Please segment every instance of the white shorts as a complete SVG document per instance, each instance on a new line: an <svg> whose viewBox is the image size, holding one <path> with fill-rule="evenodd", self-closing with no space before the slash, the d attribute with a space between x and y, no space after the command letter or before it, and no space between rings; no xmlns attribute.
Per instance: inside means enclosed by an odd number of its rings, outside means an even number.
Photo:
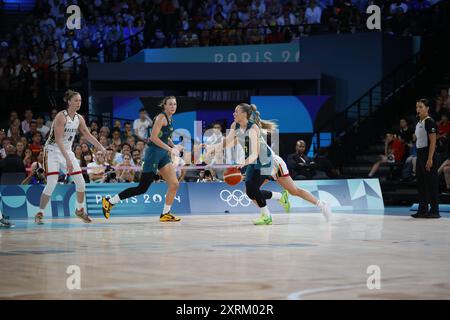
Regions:
<svg viewBox="0 0 450 320"><path fill-rule="evenodd" d="M271 176L274 180L276 180L281 177L289 176L289 172L286 164L283 159L279 156L277 155L273 155L273 160Z"/></svg>
<svg viewBox="0 0 450 320"><path fill-rule="evenodd" d="M44 168L46 176L53 175L59 175L60 171L67 173L67 164L65 159L59 148L49 147L44 148ZM80 165L73 152L71 151L67 151L69 157L71 161L73 167L73 171L69 175L81 174L82 172Z"/></svg>

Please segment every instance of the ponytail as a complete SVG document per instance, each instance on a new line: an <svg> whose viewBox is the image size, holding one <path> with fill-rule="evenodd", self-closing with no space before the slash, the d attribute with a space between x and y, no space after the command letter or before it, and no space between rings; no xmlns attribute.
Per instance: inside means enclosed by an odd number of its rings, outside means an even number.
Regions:
<svg viewBox="0 0 450 320"><path fill-rule="evenodd" d="M257 126L262 129L269 131L271 131L277 128L278 127L276 123L274 121L264 120L260 118L260 113L257 109L257 106L254 104L250 104L242 103L238 105L243 109L243 111L247 113L247 119L253 119Z"/></svg>
<svg viewBox="0 0 450 320"><path fill-rule="evenodd" d="M80 93L73 90L70 90L70 89L66 91L64 96L63 100L67 105L68 103L75 95L80 95L81 97Z"/></svg>
<svg viewBox="0 0 450 320"><path fill-rule="evenodd" d="M176 100L176 97L174 96L166 96L159 104L158 106L162 109L164 110L164 107L168 100L172 99Z"/></svg>

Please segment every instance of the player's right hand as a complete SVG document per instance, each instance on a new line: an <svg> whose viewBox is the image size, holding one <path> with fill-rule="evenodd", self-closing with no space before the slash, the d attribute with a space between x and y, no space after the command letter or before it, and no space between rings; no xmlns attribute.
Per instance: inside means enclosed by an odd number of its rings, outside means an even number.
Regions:
<svg viewBox="0 0 450 320"><path fill-rule="evenodd" d="M74 169L72 164L71 161L67 161L67 173L69 173L73 172Z"/></svg>

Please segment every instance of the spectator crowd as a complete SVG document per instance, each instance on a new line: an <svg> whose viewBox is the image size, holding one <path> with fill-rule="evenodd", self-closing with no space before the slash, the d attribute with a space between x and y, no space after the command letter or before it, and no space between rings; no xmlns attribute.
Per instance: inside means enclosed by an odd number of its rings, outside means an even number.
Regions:
<svg viewBox="0 0 450 320"><path fill-rule="evenodd" d="M233 45L289 42L317 31L337 33L367 31L365 11L368 5L376 4L381 7L385 32L409 35L421 29L420 12L439 0L432 0L263 0L130 0L126 1L88 0L69 1L65 0L38 0L32 13L6 34L0 36L0 91L12 87L21 89L20 94L32 99L37 97L40 86L50 86L52 90L69 85L74 76L83 72L84 63L88 61L99 62L121 61L144 48ZM67 28L66 23L69 16L65 8L74 3L79 6L82 13L81 28L73 30Z"/></svg>

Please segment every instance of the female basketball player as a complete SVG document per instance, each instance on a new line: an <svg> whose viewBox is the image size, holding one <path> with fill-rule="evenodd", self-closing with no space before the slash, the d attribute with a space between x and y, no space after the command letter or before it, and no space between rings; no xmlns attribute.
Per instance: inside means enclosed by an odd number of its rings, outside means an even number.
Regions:
<svg viewBox="0 0 450 320"><path fill-rule="evenodd" d="M44 211L54 190L58 181L60 170L66 171L68 176L71 176L76 186L77 195L76 216L88 223L93 222L84 210L85 184L80 166L72 150L73 141L78 131L92 144L106 154L105 149L91 134L86 125L84 118L77 113L81 106L81 95L77 92L69 90L65 92L64 100L67 105L67 109L62 111L57 114L52 124L48 139L44 148L44 168L47 179L47 183L41 195L39 212L35 216L35 222L38 224L43 224Z"/></svg>
<svg viewBox="0 0 450 320"><path fill-rule="evenodd" d="M254 221L254 225L267 225L272 224L272 220L271 215L266 203L267 199L278 199L284 207L286 211L289 211L289 204L287 192L283 190L283 193L260 190L261 186L268 181L271 177L292 194L299 196L312 203L319 206L327 219L330 211L328 205L324 202L319 201L307 191L297 188L288 174L286 165L282 159L276 155L273 151L266 143L262 135L262 130L266 130L270 131L276 128L276 124L270 121L260 119L260 114L255 105L251 104L242 103L237 106L233 115L234 121L230 128L230 132L226 139L225 146L227 148L233 146L235 142L235 136L245 150L246 156L245 162L237 167L240 168L247 166L246 173L246 192L250 199L254 200L261 209L261 214L260 218ZM218 147L215 145L208 147L208 152L213 150ZM267 156L260 153L267 150ZM247 135L249 139L248 144L245 140ZM261 170L265 170L264 174L261 174Z"/></svg>
<svg viewBox="0 0 450 320"><path fill-rule="evenodd" d="M144 158L143 171L138 186L127 189L111 198L102 198L102 204L103 212L106 219L108 219L113 206L121 200L142 194L150 187L151 183L157 180L157 171L167 183L168 187L163 212L160 217L160 222L173 222L180 221L180 219L172 215L170 211L172 205L179 186L179 183L176 175L176 171L171 161L171 154L178 156L181 150L179 146L175 146L171 139L171 136L173 132L172 117L177 108L177 102L175 97L171 96L164 98L160 105L162 111L155 119L151 132L150 141L146 150Z"/></svg>
<svg viewBox="0 0 450 320"><path fill-rule="evenodd" d="M311 193L303 189L296 186L293 180L289 174L286 164L282 158L275 154L274 153L273 158L272 174L269 179L266 179L265 183L270 180L274 180L276 182L285 189L280 193L276 192L272 192L272 196L271 199L277 199L284 208L286 212L290 212L290 205L289 200L288 193L295 196L299 197L311 203L319 208L327 221L329 220L331 214L331 210L327 202L316 199Z"/></svg>

